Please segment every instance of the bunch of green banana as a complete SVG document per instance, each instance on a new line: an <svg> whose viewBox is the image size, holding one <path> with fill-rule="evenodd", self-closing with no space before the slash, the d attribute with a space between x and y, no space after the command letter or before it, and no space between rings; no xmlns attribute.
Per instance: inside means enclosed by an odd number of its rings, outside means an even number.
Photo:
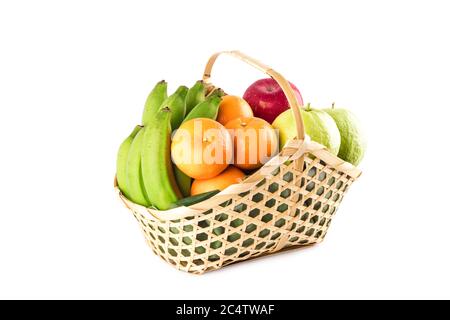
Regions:
<svg viewBox="0 0 450 320"><path fill-rule="evenodd" d="M142 163L141 154L144 129L138 125L122 144L119 149L117 160L117 180L119 188L127 198L136 203L147 207L151 205L144 183L142 173ZM148 96L146 101L142 118L142 123L144 126L155 116L161 105L167 98L167 83L163 80L156 84Z"/></svg>
<svg viewBox="0 0 450 320"><path fill-rule="evenodd" d="M141 155L144 129L140 126L136 126L132 133L125 140L121 145L118 152L117 161L117 180L119 188L127 198L136 203L147 207L152 205L149 199L147 191L146 191L142 174L142 162ZM157 113L161 105L167 98L167 83L163 80L156 84L148 96L146 101L142 118L142 124L145 126Z"/></svg>
<svg viewBox="0 0 450 320"><path fill-rule="evenodd" d="M189 196L192 179L176 167L172 165L170 153L170 141L172 130L176 130L183 122L197 118L205 118L216 119L221 98L224 94L223 90L215 89L208 93L204 81L198 81L189 89L185 86L180 86L172 95L168 96L167 89L167 83L163 80L156 84L148 96L146 101L142 118L142 126L136 126L130 135L124 140L119 149L117 160L117 179L119 188L126 197L135 203L145 206L153 206L161 210L165 210L180 205L179 200ZM199 199L186 199L187 204Z"/></svg>

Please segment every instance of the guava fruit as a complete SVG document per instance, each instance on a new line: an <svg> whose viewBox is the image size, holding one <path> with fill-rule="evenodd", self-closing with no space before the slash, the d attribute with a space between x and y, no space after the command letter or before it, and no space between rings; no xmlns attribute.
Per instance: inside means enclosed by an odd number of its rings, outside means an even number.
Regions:
<svg viewBox="0 0 450 320"><path fill-rule="evenodd" d="M338 155L342 159L356 166L360 163L364 156L367 143L364 133L357 117L351 111L341 108L334 108L334 104L332 108L324 109L334 120L339 130L341 138L341 142Z"/></svg>
<svg viewBox="0 0 450 320"><path fill-rule="evenodd" d="M306 134L310 136L311 140L315 141L325 146L332 153L336 155L338 154L340 146L340 133L336 124L332 117L325 112L321 110L311 108L309 103L306 108L302 108L300 109L304 124ZM279 115L272 124L274 128L279 130L280 146L280 151L287 141L296 137L296 126L293 113L290 108Z"/></svg>

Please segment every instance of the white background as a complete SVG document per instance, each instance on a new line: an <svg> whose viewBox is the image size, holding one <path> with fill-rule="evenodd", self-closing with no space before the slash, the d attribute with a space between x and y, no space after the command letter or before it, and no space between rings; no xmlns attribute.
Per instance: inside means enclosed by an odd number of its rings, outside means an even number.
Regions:
<svg viewBox="0 0 450 320"><path fill-rule="evenodd" d="M326 298L450 298L450 256L449 163L450 53L448 37L450 26L446 1L201 1L24 1L1 1L0 8L0 298L120 298L197 299L259 298L276 299ZM238 49L274 67L300 88L306 101L317 107L328 107L332 102L351 109L361 118L369 138L369 149L361 167L365 173L345 197L324 243L315 247L239 264L202 276L194 276L177 271L154 255L147 246L135 220L116 197L112 187L117 147L140 120L144 100L155 82L166 78L172 91L180 84L190 85L201 76L205 62L214 51ZM263 75L236 61L223 58L213 73L214 82L230 93L241 94L250 83Z"/></svg>

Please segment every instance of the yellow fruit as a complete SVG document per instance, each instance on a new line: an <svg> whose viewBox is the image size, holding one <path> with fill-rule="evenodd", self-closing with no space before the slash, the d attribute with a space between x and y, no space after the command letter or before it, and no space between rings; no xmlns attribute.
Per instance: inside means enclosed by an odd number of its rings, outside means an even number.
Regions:
<svg viewBox="0 0 450 320"><path fill-rule="evenodd" d="M253 112L251 108L245 100L237 96L227 95L222 98L221 104L220 102L219 109L217 119L218 122L225 126L228 122L237 118L242 117L253 117Z"/></svg>
<svg viewBox="0 0 450 320"><path fill-rule="evenodd" d="M227 130L219 123L213 120L205 118L196 118L183 123L175 133L173 138L171 147L172 159L176 166L185 174L195 179L208 179L217 175L227 168L232 156L232 142L231 137Z"/></svg>
<svg viewBox="0 0 450 320"><path fill-rule="evenodd" d="M226 126L234 140L234 165L245 170L252 170L260 167L278 152L278 139L275 131L269 123L262 119L254 117L241 117L228 122Z"/></svg>

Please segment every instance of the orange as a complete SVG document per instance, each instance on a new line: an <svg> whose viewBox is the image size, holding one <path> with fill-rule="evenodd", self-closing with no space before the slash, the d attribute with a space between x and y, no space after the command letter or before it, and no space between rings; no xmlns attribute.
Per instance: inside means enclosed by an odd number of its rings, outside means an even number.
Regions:
<svg viewBox="0 0 450 320"><path fill-rule="evenodd" d="M217 119L218 122L225 125L230 121L240 117L253 117L253 112L250 106L245 100L240 97L231 95L227 95L222 98L221 104L220 102L219 109Z"/></svg>
<svg viewBox="0 0 450 320"><path fill-rule="evenodd" d="M214 190L223 190L230 185L238 183L242 181L245 175L242 171L237 168L233 166L229 166L225 171L214 177L209 179L198 179L194 180L191 186L191 196Z"/></svg>
<svg viewBox="0 0 450 320"><path fill-rule="evenodd" d="M217 175L226 169L231 160L233 151L231 137L227 130L219 123L213 120L205 118L196 118L183 123L176 131L173 137L171 147L171 153L172 159L175 164L182 172L191 177L197 179L208 179Z"/></svg>
<svg viewBox="0 0 450 320"><path fill-rule="evenodd" d="M252 170L260 167L278 152L278 139L275 131L270 124L261 118L251 117L242 117L233 120L227 123L226 127L229 131L234 141L234 165L245 170Z"/></svg>

